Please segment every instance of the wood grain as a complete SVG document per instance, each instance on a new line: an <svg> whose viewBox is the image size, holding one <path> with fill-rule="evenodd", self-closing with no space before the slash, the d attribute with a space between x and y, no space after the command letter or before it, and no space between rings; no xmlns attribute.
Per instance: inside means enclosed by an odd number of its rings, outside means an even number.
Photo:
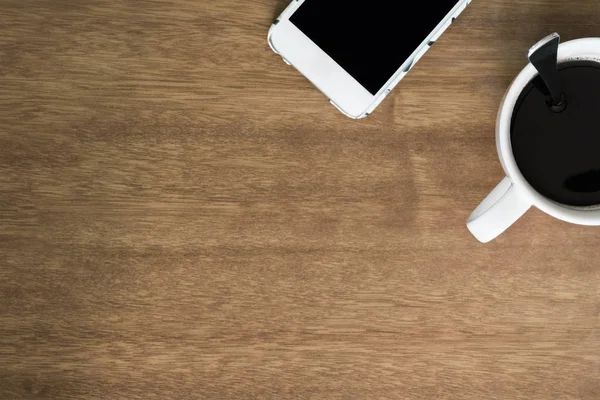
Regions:
<svg viewBox="0 0 600 400"><path fill-rule="evenodd" d="M525 64L527 48L545 35L558 30L565 40L600 35L600 4L595 0L476 0L371 117L356 122L339 115L307 81L268 49L265 36L272 20L285 5L281 0L238 1L226 0L2 0L0 18L0 399L600 399L600 229L563 224L534 209L493 244L479 245L464 228L468 214L503 176L495 151L494 134L495 114L506 87Z"/></svg>

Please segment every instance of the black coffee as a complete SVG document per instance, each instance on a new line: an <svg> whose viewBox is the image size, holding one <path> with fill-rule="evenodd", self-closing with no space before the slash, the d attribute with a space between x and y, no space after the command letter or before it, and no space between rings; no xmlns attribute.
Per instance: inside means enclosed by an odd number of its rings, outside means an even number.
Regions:
<svg viewBox="0 0 600 400"><path fill-rule="evenodd" d="M567 105L566 109L559 113L553 112L548 105L548 94L542 81L539 76L529 83L518 99L512 118L511 137L513 152L518 166L525 178L535 190L553 201L567 205L580 207L600 204L600 64L588 61L576 61L559 64L562 87L566 97Z"/></svg>

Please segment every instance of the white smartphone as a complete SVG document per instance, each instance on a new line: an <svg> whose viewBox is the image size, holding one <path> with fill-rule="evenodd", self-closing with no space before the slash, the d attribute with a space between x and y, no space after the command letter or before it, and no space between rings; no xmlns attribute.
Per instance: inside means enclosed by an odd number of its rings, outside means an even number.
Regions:
<svg viewBox="0 0 600 400"><path fill-rule="evenodd" d="M269 32L268 40L272 50L281 55L285 62L295 67L329 98L330 102L346 116L357 119L365 117L371 113L467 6L472 0L445 0L427 1L421 0L401 2L402 6L391 0L293 0L273 24Z"/></svg>

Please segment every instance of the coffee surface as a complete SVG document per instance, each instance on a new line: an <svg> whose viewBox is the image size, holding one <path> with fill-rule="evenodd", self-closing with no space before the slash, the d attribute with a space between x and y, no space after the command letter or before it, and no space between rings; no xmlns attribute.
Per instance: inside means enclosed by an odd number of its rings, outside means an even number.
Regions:
<svg viewBox="0 0 600 400"><path fill-rule="evenodd" d="M537 76L524 89L517 102L512 116L511 133L511 142L516 162L523 175L533 188L549 199L566 205L582 207L600 205L600 64L589 61L574 61L565 63L559 65L561 80L567 103L566 109L559 113L552 112L548 105L548 95L541 77Z"/></svg>

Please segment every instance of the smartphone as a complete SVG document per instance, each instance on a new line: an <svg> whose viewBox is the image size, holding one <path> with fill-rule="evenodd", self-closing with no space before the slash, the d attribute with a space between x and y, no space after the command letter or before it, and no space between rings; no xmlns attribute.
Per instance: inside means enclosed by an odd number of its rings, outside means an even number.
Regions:
<svg viewBox="0 0 600 400"><path fill-rule="evenodd" d="M374 110L466 7L472 0L449 0L396 2L389 0L294 0L276 20L269 31L268 40L272 49L282 57L284 61L297 69L328 97L331 103L346 116L357 119L366 117Z"/></svg>

